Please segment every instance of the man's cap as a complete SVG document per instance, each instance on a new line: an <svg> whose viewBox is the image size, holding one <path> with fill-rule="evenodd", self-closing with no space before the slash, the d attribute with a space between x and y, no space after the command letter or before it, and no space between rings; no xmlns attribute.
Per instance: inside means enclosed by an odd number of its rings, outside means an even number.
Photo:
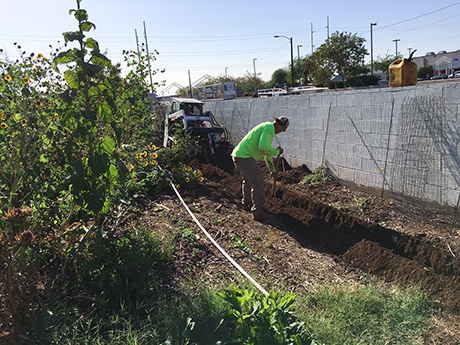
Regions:
<svg viewBox="0 0 460 345"><path fill-rule="evenodd" d="M288 118L284 116L279 116L281 117L275 117L274 119L280 124L286 127L287 129L289 125L289 120Z"/></svg>

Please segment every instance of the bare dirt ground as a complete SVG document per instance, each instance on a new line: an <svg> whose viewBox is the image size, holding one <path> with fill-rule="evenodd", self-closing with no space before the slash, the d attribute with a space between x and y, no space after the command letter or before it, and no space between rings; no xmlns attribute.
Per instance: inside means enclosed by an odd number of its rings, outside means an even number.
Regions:
<svg viewBox="0 0 460 345"><path fill-rule="evenodd" d="M336 182L328 182L314 186L298 183L310 172L306 166L279 173L274 192L273 179L263 168L266 178L266 210L276 215L273 220L262 222L253 220L251 213L240 208L241 178L229 164L220 167L195 161L191 164L202 170L205 180L203 184L180 189L182 196L199 221L225 251L267 290L276 286L283 286L290 291L301 293L312 291L317 283L343 284L363 281L370 276L376 276L389 283L422 286L436 302L443 312L434 320L426 339L426 344L460 344L460 232L453 215L445 215L405 201L386 199L351 189ZM186 279L206 279L209 284L218 279L241 282L245 279L208 240L194 222L175 194L172 192L160 195L150 204L139 205L143 213L144 223L153 228L172 231L188 228L199 236L195 246L184 240L179 242L173 263L163 275L162 285L174 290Z"/></svg>

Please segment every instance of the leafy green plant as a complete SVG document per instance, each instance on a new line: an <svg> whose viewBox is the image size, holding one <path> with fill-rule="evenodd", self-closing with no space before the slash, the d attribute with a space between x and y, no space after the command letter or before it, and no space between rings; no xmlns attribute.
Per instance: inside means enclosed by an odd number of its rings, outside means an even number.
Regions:
<svg viewBox="0 0 460 345"><path fill-rule="evenodd" d="M232 246L236 248L240 248L241 249L247 253L251 255L255 255L255 251L253 249L250 245L234 235L232 235L233 242Z"/></svg>
<svg viewBox="0 0 460 345"><path fill-rule="evenodd" d="M95 244L91 244L77 253L71 263L74 276L68 289L79 289L94 294L103 293L101 301L105 303L117 303L124 301L131 303L142 301L158 283L157 278L157 273L160 268L172 259L173 250L175 243L173 237L162 239L143 226L138 226L122 237L115 237L103 242L98 250L94 250Z"/></svg>
<svg viewBox="0 0 460 345"><path fill-rule="evenodd" d="M369 201L368 199L364 197L359 197L361 198L355 198L355 207L361 211L362 211L366 210L369 206Z"/></svg>
<svg viewBox="0 0 460 345"><path fill-rule="evenodd" d="M335 178L330 171L326 164L323 164L314 169L312 173L304 177L300 183L301 184L306 184L315 185L319 184L324 183L327 181L335 181Z"/></svg>
<svg viewBox="0 0 460 345"><path fill-rule="evenodd" d="M183 327L186 328L180 333L186 344L206 345L217 344L244 344L263 345L270 344L311 345L316 344L309 333L304 323L300 321L291 311L294 295L289 293L284 295L272 293L267 297L255 294L254 291L242 290L238 288L233 289L217 294L229 303L229 308L218 314L211 314L198 321L189 318Z"/></svg>
<svg viewBox="0 0 460 345"><path fill-rule="evenodd" d="M189 228L184 228L181 230L182 236L182 238L187 242L192 245L196 245L196 241L197 237L195 233Z"/></svg>

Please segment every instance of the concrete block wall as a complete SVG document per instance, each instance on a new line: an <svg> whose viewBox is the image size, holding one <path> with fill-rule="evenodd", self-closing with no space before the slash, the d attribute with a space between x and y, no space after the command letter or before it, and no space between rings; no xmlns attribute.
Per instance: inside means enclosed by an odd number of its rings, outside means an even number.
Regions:
<svg viewBox="0 0 460 345"><path fill-rule="evenodd" d="M395 88L378 88L315 92L298 95L267 98L242 99L206 102L205 109L213 112L219 122L228 127L232 144L237 144L249 130L261 122L272 121L274 117L283 115L289 117L291 125L287 131L276 136L273 142L274 147L281 145L285 151L284 157L293 167L305 164L312 170L324 162L338 178L365 187L403 195L413 198L442 205L456 206L460 193L460 84L455 82L425 84Z"/></svg>

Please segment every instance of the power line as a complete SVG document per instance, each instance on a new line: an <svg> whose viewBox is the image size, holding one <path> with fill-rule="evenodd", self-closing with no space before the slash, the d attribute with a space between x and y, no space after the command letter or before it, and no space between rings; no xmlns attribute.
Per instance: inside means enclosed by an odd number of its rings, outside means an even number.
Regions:
<svg viewBox="0 0 460 345"><path fill-rule="evenodd" d="M392 24L385 26L380 27L379 30L380 30L397 25L401 24L417 19L424 17L429 15L446 9L457 5L460 4L460 2L458 2L451 5L423 14L412 18L408 19Z"/></svg>

